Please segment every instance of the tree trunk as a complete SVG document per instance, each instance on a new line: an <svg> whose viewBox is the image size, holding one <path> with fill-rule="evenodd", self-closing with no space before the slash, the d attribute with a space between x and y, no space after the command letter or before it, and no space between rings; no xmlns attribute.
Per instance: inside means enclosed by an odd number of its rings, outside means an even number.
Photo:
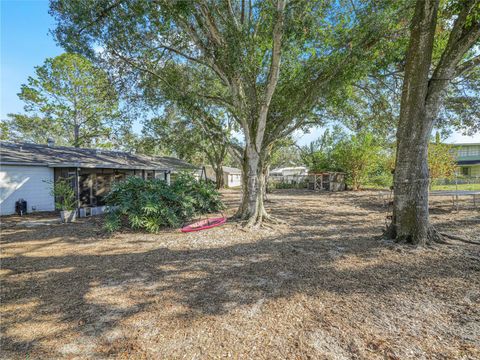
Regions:
<svg viewBox="0 0 480 360"><path fill-rule="evenodd" d="M247 191L248 183L247 178L248 180L247 172L248 174L248 166L245 151L244 151L241 159L242 173L242 195L241 202L237 211L236 216L237 217L241 219L244 218L244 214L246 211L245 209L246 207L248 195Z"/></svg>
<svg viewBox="0 0 480 360"><path fill-rule="evenodd" d="M417 118L413 118L409 121L404 121L399 127L399 132L404 134L408 132L408 136L398 136L397 153L394 181L394 207L392 235L399 241L403 241L414 244L425 245L429 240L430 231L428 201L428 193L429 179L427 157L427 151L432 122L427 120L425 116L420 116Z"/></svg>
<svg viewBox="0 0 480 360"><path fill-rule="evenodd" d="M257 152L254 145L251 144L246 146L244 157L242 163L243 170L242 175L242 180L243 184L242 189L242 201L237 212L237 217L243 220L247 220L246 226L248 227L261 225L262 221L267 215L264 206L264 202L265 180L263 162L264 157Z"/></svg>
<svg viewBox="0 0 480 360"><path fill-rule="evenodd" d="M402 93L400 116L397 132L397 141L396 164L394 179L394 198L393 221L388 234L399 241L422 245L426 244L430 239L432 230L429 223L428 198L428 184L429 180L427 159L428 143L435 117L427 113L426 101L428 92L429 77L438 7L438 0L429 0L425 1L417 1L414 17L412 23L412 28L407 56L404 81Z"/></svg>
<svg viewBox="0 0 480 360"><path fill-rule="evenodd" d="M214 167L216 182L216 189L221 189L225 187L225 182L223 168L222 164L218 164Z"/></svg>
<svg viewBox="0 0 480 360"><path fill-rule="evenodd" d="M266 159L267 151L265 147L264 140L268 114L272 98L278 82L280 70L284 17L284 13L286 4L286 0L277 0L277 19L273 31L273 42L270 68L264 93L259 108L257 103L251 104L253 109L258 107L258 115L241 121L245 136L244 167L244 178L242 202L237 212L237 216L244 220L247 220L246 227L260 226L264 218L268 217L264 207L264 192L265 188L264 163ZM243 87L238 84L232 87L232 94L237 95L244 94ZM238 108L243 109L242 104Z"/></svg>
<svg viewBox="0 0 480 360"><path fill-rule="evenodd" d="M79 148L80 146L80 139L79 141L80 135L80 126L77 124L75 124L74 127L74 147Z"/></svg>
<svg viewBox="0 0 480 360"><path fill-rule="evenodd" d="M433 47L435 34L439 0L418 0L416 4L406 62L399 122L397 132L397 145L396 166L394 180L394 206L393 219L388 234L398 240L420 245L424 245L431 242L443 242L443 237L429 224L428 193L429 181L428 158L428 146L432 129L444 96L444 91L449 82L464 71L473 60L468 61L457 67L464 56L477 42L480 37L480 22L472 20L477 2L473 0L461 2L460 10L453 24L449 38L438 64L430 78Z"/></svg>
<svg viewBox="0 0 480 360"><path fill-rule="evenodd" d="M267 193L268 195L271 191L268 185L268 182L270 170L270 164L265 163L264 165L264 169L263 174L265 179L264 194L264 199L267 200Z"/></svg>

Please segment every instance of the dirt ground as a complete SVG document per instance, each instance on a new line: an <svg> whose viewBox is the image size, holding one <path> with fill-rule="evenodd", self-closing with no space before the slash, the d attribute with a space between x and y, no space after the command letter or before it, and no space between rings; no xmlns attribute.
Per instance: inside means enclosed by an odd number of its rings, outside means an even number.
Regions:
<svg viewBox="0 0 480 360"><path fill-rule="evenodd" d="M185 234L170 230L154 235L130 232L107 235L101 229L101 219L83 219L75 224L28 227L16 226L10 221L1 232L1 328L2 334L1 359L87 359L91 358L150 359L480 359L480 246L462 243L426 249L399 246L380 239L387 214L375 192L314 193L300 190L279 190L269 196L268 209L273 215L286 221L287 225L246 232L233 222L207 231ZM480 211L467 202L462 202L458 212L453 210L450 199L435 198L432 204L432 221L439 229L475 240L480 239ZM224 193L232 214L240 193Z"/></svg>

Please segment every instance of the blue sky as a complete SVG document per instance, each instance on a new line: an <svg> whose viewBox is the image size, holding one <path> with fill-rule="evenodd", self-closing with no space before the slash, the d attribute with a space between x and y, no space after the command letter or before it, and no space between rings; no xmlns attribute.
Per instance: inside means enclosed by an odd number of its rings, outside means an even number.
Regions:
<svg viewBox="0 0 480 360"><path fill-rule="evenodd" d="M53 57L62 53L62 49L56 45L52 37L48 34L49 28L53 28L54 24L53 18L48 13L48 1L38 0L0 0L1 9L1 119L5 119L7 113L22 112L23 104L17 97L21 84L26 83L28 76L34 75L34 67L42 64L47 57Z"/></svg>
<svg viewBox="0 0 480 360"><path fill-rule="evenodd" d="M1 76L0 119L5 119L8 113L22 112L23 104L17 97L21 84L26 83L28 77L34 74L34 67L42 64L47 57L53 57L62 53L62 49L56 45L52 37L48 32L54 25L54 20L48 13L49 0L0 0L1 24ZM322 133L322 129L314 129L310 133L296 136L297 142L302 145L314 140ZM447 140L454 142L480 142L480 134L470 137L464 137L459 134L455 134ZM139 130L141 124L135 124L134 129Z"/></svg>

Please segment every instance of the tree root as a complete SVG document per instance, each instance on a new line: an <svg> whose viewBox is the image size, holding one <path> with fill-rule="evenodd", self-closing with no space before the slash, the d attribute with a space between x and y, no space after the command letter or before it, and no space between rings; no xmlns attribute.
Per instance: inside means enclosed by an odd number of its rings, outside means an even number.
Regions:
<svg viewBox="0 0 480 360"><path fill-rule="evenodd" d="M454 240L462 242L471 244L480 245L480 241L478 241L470 240L460 236L446 233L439 233L443 236L452 240Z"/></svg>
<svg viewBox="0 0 480 360"><path fill-rule="evenodd" d="M427 237L426 242L427 245L437 244L441 244L445 245L449 244L449 243L441 233L432 226L430 226Z"/></svg>
<svg viewBox="0 0 480 360"><path fill-rule="evenodd" d="M416 239L416 241L413 241L412 236L397 236L394 226L391 223L386 229L383 234L382 239L386 239L391 240L398 244L418 245L420 246L424 245L429 246L436 244L449 245L455 245L447 240L452 240L461 242L469 244L480 245L480 241L471 240L460 236L442 232L436 230L432 225L429 229L427 239L424 241L420 241L423 239Z"/></svg>
<svg viewBox="0 0 480 360"><path fill-rule="evenodd" d="M267 213L266 212L263 216L264 220L265 220L271 223L281 225L287 225L287 223L286 221L273 216Z"/></svg>
<svg viewBox="0 0 480 360"><path fill-rule="evenodd" d="M271 225L286 225L288 223L271 215L262 210L261 214L257 214L246 219L245 217L239 217L239 219L245 221L242 227L245 229L256 229L264 227L271 229L276 229Z"/></svg>
<svg viewBox="0 0 480 360"><path fill-rule="evenodd" d="M421 236L409 235L401 235L397 234L396 230L393 224L390 224L386 229L383 235L383 238L393 240L398 244L404 244L420 246L431 246L436 244L449 245L454 245L447 240L455 240L467 243L480 245L480 242L475 241L464 238L459 236L441 232L432 226L429 227L426 235Z"/></svg>

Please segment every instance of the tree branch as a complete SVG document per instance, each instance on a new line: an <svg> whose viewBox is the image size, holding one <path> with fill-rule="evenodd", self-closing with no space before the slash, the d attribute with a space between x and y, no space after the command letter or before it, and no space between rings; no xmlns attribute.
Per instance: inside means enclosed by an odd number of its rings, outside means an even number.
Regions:
<svg viewBox="0 0 480 360"><path fill-rule="evenodd" d="M459 15L455 21L445 49L437 66L432 76L431 81L451 81L455 73L455 68L469 49L477 42L480 37L480 23L477 19L475 23L468 25L467 20L470 13L474 8L476 1L471 0L464 3Z"/></svg>
<svg viewBox="0 0 480 360"><path fill-rule="evenodd" d="M200 7L200 12L203 16L205 18L205 22L206 26L209 31L205 34L210 35L210 37L217 45L221 47L225 44L225 41L222 36L209 9L208 10L208 5L204 2ZM195 18L199 21L199 19L196 15ZM204 24L201 22L199 22L199 25L200 25Z"/></svg>
<svg viewBox="0 0 480 360"><path fill-rule="evenodd" d="M235 27L238 31L240 28L240 26L235 16L231 2L231 0L227 0L227 4L228 12L233 21ZM242 22L243 24L243 21Z"/></svg>
<svg viewBox="0 0 480 360"><path fill-rule="evenodd" d="M257 150L261 148L261 144L263 140L267 117L270 104L272 98L278 82L279 74L280 70L281 52L284 20L285 0L277 0L277 20L274 27L273 34L273 39L272 54L269 74L265 93L260 110L258 122L257 135L256 133L255 144Z"/></svg>
<svg viewBox="0 0 480 360"><path fill-rule="evenodd" d="M477 56L469 60L462 63L463 64L458 65L455 71L455 77L457 77L463 74L480 65L480 55Z"/></svg>
<svg viewBox="0 0 480 360"><path fill-rule="evenodd" d="M124 2L124 0L117 0L116 2L102 10L98 16L95 19L79 29L78 33L80 34L81 33L88 28L98 22L104 19L108 14L110 12Z"/></svg>
<svg viewBox="0 0 480 360"><path fill-rule="evenodd" d="M192 56L188 55L177 49L167 45L160 45L159 48L162 48L174 53L185 58L186 59L200 64L206 66L210 68L210 66L206 63L199 59Z"/></svg>

